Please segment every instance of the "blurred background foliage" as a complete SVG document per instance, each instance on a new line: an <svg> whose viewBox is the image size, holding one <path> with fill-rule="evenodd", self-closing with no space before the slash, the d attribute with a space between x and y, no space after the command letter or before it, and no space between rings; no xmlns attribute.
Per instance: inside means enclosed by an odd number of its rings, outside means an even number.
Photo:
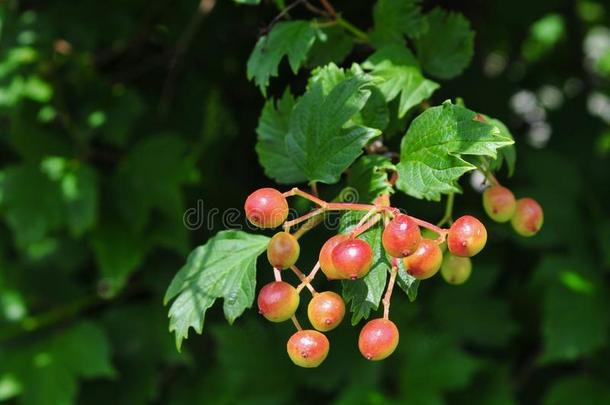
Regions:
<svg viewBox="0 0 610 405"><path fill-rule="evenodd" d="M222 216L213 217L195 231L183 226L183 212L201 202L204 210L238 208L251 190L272 183L265 178L254 151L256 122L264 101L257 88L245 79L246 61L260 32L279 13L274 1L253 8L228 1L203 1L205 13L198 12L198 0L21 1L3 0L0 9L0 401L23 404L188 404L197 403L234 404L330 402L341 404L610 404L610 295L610 6L602 0L425 1L425 10L438 5L466 14L477 34L473 63L460 78L445 83L432 99L435 105L448 98L463 97L471 108L502 119L516 136L518 159L515 177L503 181L518 194L536 197L545 209L545 226L537 238L516 238L508 228L485 221L491 232L487 250L475 259L473 278L463 287L446 286L439 277L422 284L416 303L397 295L392 310L402 334L397 354L382 363L366 362L356 348L357 330L347 322L331 334L331 355L318 370L294 368L284 350L292 325L269 325L252 309L230 328L217 305L209 313L203 335L190 336L181 354L176 351L162 303L164 290L190 250L222 228ZM372 2L335 1L335 7L361 28L370 27ZM422 203L396 194L394 203L432 221L442 217L441 203ZM465 195L457 197L456 214L473 213L483 217L479 196L464 178ZM273 81L270 92L278 97L286 84L303 89L307 74L294 75L282 64L280 78ZM327 233L315 231L303 239L303 261L312 264ZM362 60L371 50L360 44L346 60ZM260 271L259 284L271 279L269 272ZM308 18L307 11L297 9L291 14ZM389 143L397 150L399 135Z"/></svg>

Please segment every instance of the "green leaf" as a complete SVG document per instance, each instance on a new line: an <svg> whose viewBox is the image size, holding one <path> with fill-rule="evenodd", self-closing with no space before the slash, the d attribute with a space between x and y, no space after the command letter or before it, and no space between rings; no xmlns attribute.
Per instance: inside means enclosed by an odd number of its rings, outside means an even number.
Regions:
<svg viewBox="0 0 610 405"><path fill-rule="evenodd" d="M403 393L404 403L423 404L444 404L442 393L451 390L465 388L474 377L480 366L480 361L470 355L460 348L460 344L447 336L428 330L418 330L411 327L409 331L408 345L399 345L398 352L402 357L400 363L401 370L396 372L399 377L398 385Z"/></svg>
<svg viewBox="0 0 610 405"><path fill-rule="evenodd" d="M395 166L391 162L389 158L378 155L364 155L357 160L350 168L347 178L347 185L354 188L358 193L358 201L372 203L380 194L391 194L395 191L389 181L389 172L395 170Z"/></svg>
<svg viewBox="0 0 610 405"><path fill-rule="evenodd" d="M475 166L463 159L461 155L481 155L496 158L496 150L501 147L513 144L513 140L502 135L498 127L479 121L475 112L455 105L447 101L443 105L427 109L414 120L401 142L401 160L397 166L399 173L397 184L398 189L416 198L439 201L441 195L461 191L456 181L465 173L475 169Z"/></svg>
<svg viewBox="0 0 610 405"><path fill-rule="evenodd" d="M400 94L398 117L402 117L414 106L431 96L434 91L439 87L438 83L425 79L421 73L418 62L408 49L402 45L389 45L379 50L369 57L362 66L366 69L371 70L371 74L376 77L384 80L377 85L388 103Z"/></svg>
<svg viewBox="0 0 610 405"><path fill-rule="evenodd" d="M398 269L396 281L396 284L406 293L409 300L411 302L415 301L417 297L420 280L417 279L409 274L408 273L402 260L397 260Z"/></svg>
<svg viewBox="0 0 610 405"><path fill-rule="evenodd" d="M475 268L468 282L459 288L445 283L436 290L431 300L425 304L429 305L430 317L438 327L442 327L443 331L454 336L462 341L470 342L479 346L498 348L507 345L519 330L517 323L511 318L511 309L506 300L496 297L494 288L497 284L499 269L496 262L492 265L486 265L478 260L474 264Z"/></svg>
<svg viewBox="0 0 610 405"><path fill-rule="evenodd" d="M334 26L322 28L317 31L317 38L309 52L306 65L310 67L323 66L332 63L341 64L347 56L351 53L354 43L352 39L341 26L334 25Z"/></svg>
<svg viewBox="0 0 610 405"><path fill-rule="evenodd" d="M498 149L498 153L497 158L492 164L491 168L495 171L500 170L505 162L508 170L508 177L512 177L514 173L516 161L516 148L513 144ZM504 123L497 119L492 118L485 116L486 120L487 118L491 124L499 128L501 135L504 137L512 139L514 142L514 138Z"/></svg>
<svg viewBox="0 0 610 405"><path fill-rule="evenodd" d="M41 170L47 174L56 184L60 191L65 211L65 219L69 228L74 236L80 236L86 231L92 228L97 221L98 199L98 181L96 172L89 166L61 157L51 156L53 157L46 157L41 163Z"/></svg>
<svg viewBox="0 0 610 405"><path fill-rule="evenodd" d="M574 404L585 405L593 405L606 404L610 403L610 389L608 388L607 381L600 381L596 378L586 375L574 375L559 379L555 379L553 384L543 400L543 405L570 405Z"/></svg>
<svg viewBox="0 0 610 405"><path fill-rule="evenodd" d="M209 240L206 244L195 249L189 256L186 263L175 276L167 290L164 300L166 304L171 300L175 299L169 310L170 324L170 331L176 331L176 346L180 349L182 340L188 337L188 329L192 327L201 334L206 312L219 297L224 299L223 309L226 318L231 323L253 304L256 280L256 259L266 248L270 238L263 236L251 235L241 231L228 230L220 232Z"/></svg>
<svg viewBox="0 0 610 405"><path fill-rule="evenodd" d="M67 211L67 219L68 225L73 235L80 236L93 227L97 223L98 205L98 181L96 172L90 166L81 166L66 174L66 175L61 181L62 194Z"/></svg>
<svg viewBox="0 0 610 405"><path fill-rule="evenodd" d="M256 5L260 4L260 0L234 0L235 3L249 5Z"/></svg>
<svg viewBox="0 0 610 405"><path fill-rule="evenodd" d="M389 110L383 95L377 87L373 86L367 88L371 93L363 108L351 118L351 123L381 130L385 129L389 122ZM361 67L357 64L352 64L351 68L347 70L342 69L333 63L331 63L323 67L313 70L308 85L309 90L316 82L322 85L325 97L339 84L347 79L357 76L363 76L371 78L373 76L366 76Z"/></svg>
<svg viewBox="0 0 610 405"><path fill-rule="evenodd" d="M138 267L142 262L147 252L148 248L142 237L123 222L115 218L105 218L100 225L94 231L91 238L91 243L96 263L102 277L102 282L106 290L105 295L109 297L114 296L125 284L128 278Z"/></svg>
<svg viewBox="0 0 610 405"><path fill-rule="evenodd" d="M186 142L176 135L165 134L148 137L133 147L130 153L120 164L112 180L112 189L116 206L125 221L135 229L142 230L147 223L152 210L156 209L167 216L180 222L184 211L184 201L182 187L187 184L192 183L198 174L193 160L189 155L189 148Z"/></svg>
<svg viewBox="0 0 610 405"><path fill-rule="evenodd" d="M260 38L248 60L247 65L247 76L249 80L253 79L264 95L266 95L266 89L269 83L270 77L278 76L278 67L283 57L287 57L288 61L293 72L297 73L301 65L305 60L308 52L315 41L316 31L308 21L300 21L286 21L278 23L274 26L269 34Z"/></svg>
<svg viewBox="0 0 610 405"><path fill-rule="evenodd" d="M417 37L427 30L427 24L426 20L421 13L421 0L379 0L376 4L373 11L374 28L370 36L374 45L378 47L385 44L394 43L405 44L404 34L413 38Z"/></svg>
<svg viewBox="0 0 610 405"><path fill-rule="evenodd" d="M307 178L299 168L295 166L285 147L285 141L289 128L289 120L295 103L295 99L287 89L282 98L276 101L272 99L267 101L262 111L256 131L258 136L256 146L256 151L259 157L260 164L264 167L266 175L281 184L291 184L304 182Z"/></svg>
<svg viewBox="0 0 610 405"><path fill-rule="evenodd" d="M67 405L75 403L79 378L109 378L114 377L116 373L110 361L111 355L109 342L103 329L93 322L85 321L66 329L55 335L10 353L9 359L3 358L3 367L22 384L22 389L19 397L20 403L30 405Z"/></svg>
<svg viewBox="0 0 610 405"><path fill-rule="evenodd" d="M97 324L87 321L76 325L63 333L56 338L53 351L57 357L60 357L65 366L78 375L85 378L104 377L111 377L115 375L115 370L110 362L111 352L111 348L105 333Z"/></svg>
<svg viewBox="0 0 610 405"><path fill-rule="evenodd" d="M381 238L383 227L381 223L373 227L357 237L369 243L373 250L373 264L370 271L364 278L355 280L342 280L342 294L347 304L351 302L350 309L352 313L351 324L356 325L360 320L369 318L371 310L377 310L385 288L389 265L385 257L385 252L382 247ZM364 214L360 212L351 211L343 214L341 218L340 229L340 233L349 233L358 222Z"/></svg>
<svg viewBox="0 0 610 405"><path fill-rule="evenodd" d="M561 285L552 284L547 291L544 301L543 310L542 332L544 339L544 351L540 361L543 365L558 361L575 360L583 356L591 354L604 346L608 338L610 322L605 309L608 305L603 292L599 291L591 292L578 292Z"/></svg>
<svg viewBox="0 0 610 405"><path fill-rule="evenodd" d="M308 180L331 184L337 182L342 172L362 153L362 149L368 141L379 134L379 130L358 125L349 125L349 120L363 108L371 93L366 87L370 84L370 78L363 75L356 75L341 82L333 88L328 95L324 94L323 82L315 81L295 106L290 121L290 128L286 142L287 150L292 158L295 165L306 175Z"/></svg>
<svg viewBox="0 0 610 405"><path fill-rule="evenodd" d="M63 223L63 212L62 200L59 189L56 184L43 173L37 165L29 164L24 164L10 167L5 170L2 185L2 204L5 209L5 219L15 235L18 245L23 247L41 240L50 231L55 229Z"/></svg>
<svg viewBox="0 0 610 405"><path fill-rule="evenodd" d="M470 22L460 14L445 11L439 8L435 8L427 16L428 30L414 41L418 57L425 71L433 76L443 79L450 79L460 74L470 63L474 50L474 33L470 28Z"/></svg>

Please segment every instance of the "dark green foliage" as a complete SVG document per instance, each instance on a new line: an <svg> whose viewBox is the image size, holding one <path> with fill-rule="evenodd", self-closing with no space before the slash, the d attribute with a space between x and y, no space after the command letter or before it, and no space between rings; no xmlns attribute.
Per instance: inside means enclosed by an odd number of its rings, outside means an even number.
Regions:
<svg viewBox="0 0 610 405"><path fill-rule="evenodd" d="M331 2L344 21L326 25L327 18L298 5L274 25L262 30L290 1L224 1L24 1L0 1L0 402L31 405L108 404L289 404L308 403L367 404L604 404L610 402L610 283L610 143L609 138L610 48L591 46L609 41L610 7L602 1L425 1ZM489 233L488 248L473 260L472 277L462 286L446 285L439 276L419 284L401 268L392 302L392 316L402 335L396 354L380 364L363 360L355 343L364 317L379 317L389 265L379 248L380 226L362 235L375 249L375 264L367 277L352 284L317 280L316 288L342 292L355 328L345 321L330 334L330 356L317 370L294 368L284 349L293 325L268 325L251 307L256 288L273 280L265 259L256 260L272 233L254 236L251 229L219 231L247 226L244 218L221 217L230 208L241 211L247 194L259 187L287 188L318 179L322 196L331 198L344 186L354 187L364 203L391 189L389 181L395 167L401 173L391 203L433 223L442 217L442 205L416 198L438 199L457 190L454 215L474 214L484 218L480 200L464 173L481 165L481 158L516 195L536 198L545 209L545 226L535 238L521 239L504 226L485 221ZM300 261L313 265L322 242L337 230L318 229L303 237ZM401 163L369 147L377 139L404 155ZM549 143L541 142L540 130L546 124L552 127ZM305 289L297 316L303 321L308 295ZM473 111L486 114L487 123L472 121ZM464 142L466 131L485 143ZM435 131L440 122L459 131ZM343 217L342 230L359 219ZM353 32L344 22L360 27ZM337 113L325 122L329 110Z"/></svg>

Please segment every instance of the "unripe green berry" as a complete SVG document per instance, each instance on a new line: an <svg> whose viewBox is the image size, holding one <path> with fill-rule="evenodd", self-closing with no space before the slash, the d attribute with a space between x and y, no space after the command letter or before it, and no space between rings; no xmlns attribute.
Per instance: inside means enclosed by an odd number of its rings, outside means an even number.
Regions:
<svg viewBox="0 0 610 405"><path fill-rule="evenodd" d="M472 262L470 258L456 256L449 253L444 256L441 268L441 274L443 278L447 283L457 285L462 284L468 280L470 276L472 268Z"/></svg>
<svg viewBox="0 0 610 405"><path fill-rule="evenodd" d="M283 281L277 281L265 285L259 292L257 301L260 313L267 319L273 322L282 322L291 318L297 310L300 300L299 294L293 286Z"/></svg>
<svg viewBox="0 0 610 405"><path fill-rule="evenodd" d="M261 188L250 194L246 200L244 207L247 219L253 224L261 228L275 228L281 225L286 219L288 215L288 205L285 197L278 190L271 188Z"/></svg>
<svg viewBox="0 0 610 405"><path fill-rule="evenodd" d="M395 350L399 341L399 332L395 324L391 320L381 318L379 319L374 319L366 323L360 333L358 344L360 352L366 359L374 361L383 360L392 354Z"/></svg>
<svg viewBox="0 0 610 405"><path fill-rule="evenodd" d="M440 268L443 258L443 254L439 246L435 241L427 239L423 239L420 243L416 251L411 255L404 258L403 261L408 273L414 277L421 280L429 278L435 275Z"/></svg>
<svg viewBox="0 0 610 405"><path fill-rule="evenodd" d="M318 330L324 332L329 331L337 327L341 322L345 314L345 304L341 296L331 291L326 291L317 294L312 298L308 306L308 317L313 327Z"/></svg>
<svg viewBox="0 0 610 405"><path fill-rule="evenodd" d="M449 230L447 238L447 243L449 251L456 256L465 257L472 257L481 251L485 246L487 239L487 234L485 226L479 220L474 217L469 215L465 215L457 219L453 224Z"/></svg>
<svg viewBox="0 0 610 405"><path fill-rule="evenodd" d="M267 256L269 261L272 266L278 269L287 269L294 265L298 259L300 251L300 246L296 238L292 235L286 232L277 232L271 239L268 245L267 252Z"/></svg>
<svg viewBox="0 0 610 405"><path fill-rule="evenodd" d="M402 214L398 214L390 221L384 229L382 236L382 243L384 248L388 254L394 257L404 257L413 253L417 248L421 240L421 236L419 227L412 218L407 215Z"/></svg>
<svg viewBox="0 0 610 405"><path fill-rule="evenodd" d="M508 188L499 185L495 185L486 189L483 194L483 207L489 217L493 220L501 223L509 221L513 216L516 206L516 201L514 195Z"/></svg>
<svg viewBox="0 0 610 405"><path fill-rule="evenodd" d="M371 247L366 241L359 239L349 239L338 244L332 251L332 262L338 274L344 279L357 279L365 276L369 271L371 267L373 259L373 252Z"/></svg>
<svg viewBox="0 0 610 405"><path fill-rule="evenodd" d="M530 198L522 198L517 200L515 212L511 221L511 224L514 230L520 235L526 237L530 237L536 234L542 227L544 218L542 209L538 202Z"/></svg>
<svg viewBox="0 0 610 405"><path fill-rule="evenodd" d="M422 228L421 233L423 239L436 240L438 240L440 236L439 234L427 228ZM447 249L447 245L446 241L445 241L438 245L442 252L444 253Z"/></svg>
<svg viewBox="0 0 610 405"><path fill-rule="evenodd" d="M324 361L328 354L329 350L329 341L325 335L315 330L300 330L293 334L287 342L287 353L295 365L307 368L313 368L318 366Z"/></svg>
<svg viewBox="0 0 610 405"><path fill-rule="evenodd" d="M333 280L343 278L337 271L332 261L332 252L337 245L342 242L348 239L347 235L340 234L332 237L325 242L320 251L319 258L320 267L322 271L326 276L329 280Z"/></svg>

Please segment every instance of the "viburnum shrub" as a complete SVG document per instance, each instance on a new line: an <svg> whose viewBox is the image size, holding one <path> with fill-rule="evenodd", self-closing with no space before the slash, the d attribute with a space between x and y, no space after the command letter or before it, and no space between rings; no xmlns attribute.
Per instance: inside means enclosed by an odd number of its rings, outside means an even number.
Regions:
<svg viewBox="0 0 610 405"><path fill-rule="evenodd" d="M417 1L379 0L373 11L374 28L366 32L349 23L326 0L306 9L317 14L313 20L286 20L288 8L284 9L254 47L246 71L267 98L258 124L256 152L266 174L283 187L266 187L253 191L245 198L244 209L248 222L258 228L282 228L271 238L238 230L224 230L193 251L166 291L166 303L173 299L169 312L170 330L175 332L178 349L192 327L201 334L206 311L221 297L225 316L231 323L253 304L256 293L257 257L266 251L271 271L260 277L272 279L258 293L257 305L263 317L275 322L292 320L297 331L287 341L287 354L296 365L316 368L329 354L330 342L323 332L334 330L344 319L347 303L351 312L351 325L356 325L383 304L383 315L367 322L361 330L357 345L367 360L381 360L391 355L399 343L399 329L390 319L390 304L395 284L414 301L420 280L430 279L440 271L445 282L456 285L466 282L472 272L472 258L483 250L489 237L482 220L467 212L454 220L453 210L455 195L462 192L459 181L464 174L477 170L485 177L482 208L494 222L510 222L517 234L530 237L542 229L543 210L533 198L516 199L512 192L498 181L496 174L506 165L510 177L516 164L513 135L500 121L467 108L463 100L447 101L433 107L432 95L440 85L431 79L446 80L459 75L471 60L474 36L465 17L438 8L423 14ZM267 94L270 78L278 75L278 66L285 57L294 72L309 67L309 77L301 95L294 95L288 87L277 100ZM322 224L331 215L340 215L339 228L327 232L326 241L312 256L318 259L309 271L302 271L300 238ZM392 205L391 198L397 191L416 199L439 201L446 195L445 214L436 224L408 213L408 203L400 207ZM307 317L313 329L303 329L297 317L304 288L313 296L307 307ZM289 200L297 198L313 207L295 218L289 217ZM338 291L316 291L315 278L325 276ZM360 47L351 66L338 66L356 43ZM397 131L403 135L397 152L391 151ZM289 284L290 272L295 274L298 284ZM306 2L294 2L292 8Z"/></svg>

